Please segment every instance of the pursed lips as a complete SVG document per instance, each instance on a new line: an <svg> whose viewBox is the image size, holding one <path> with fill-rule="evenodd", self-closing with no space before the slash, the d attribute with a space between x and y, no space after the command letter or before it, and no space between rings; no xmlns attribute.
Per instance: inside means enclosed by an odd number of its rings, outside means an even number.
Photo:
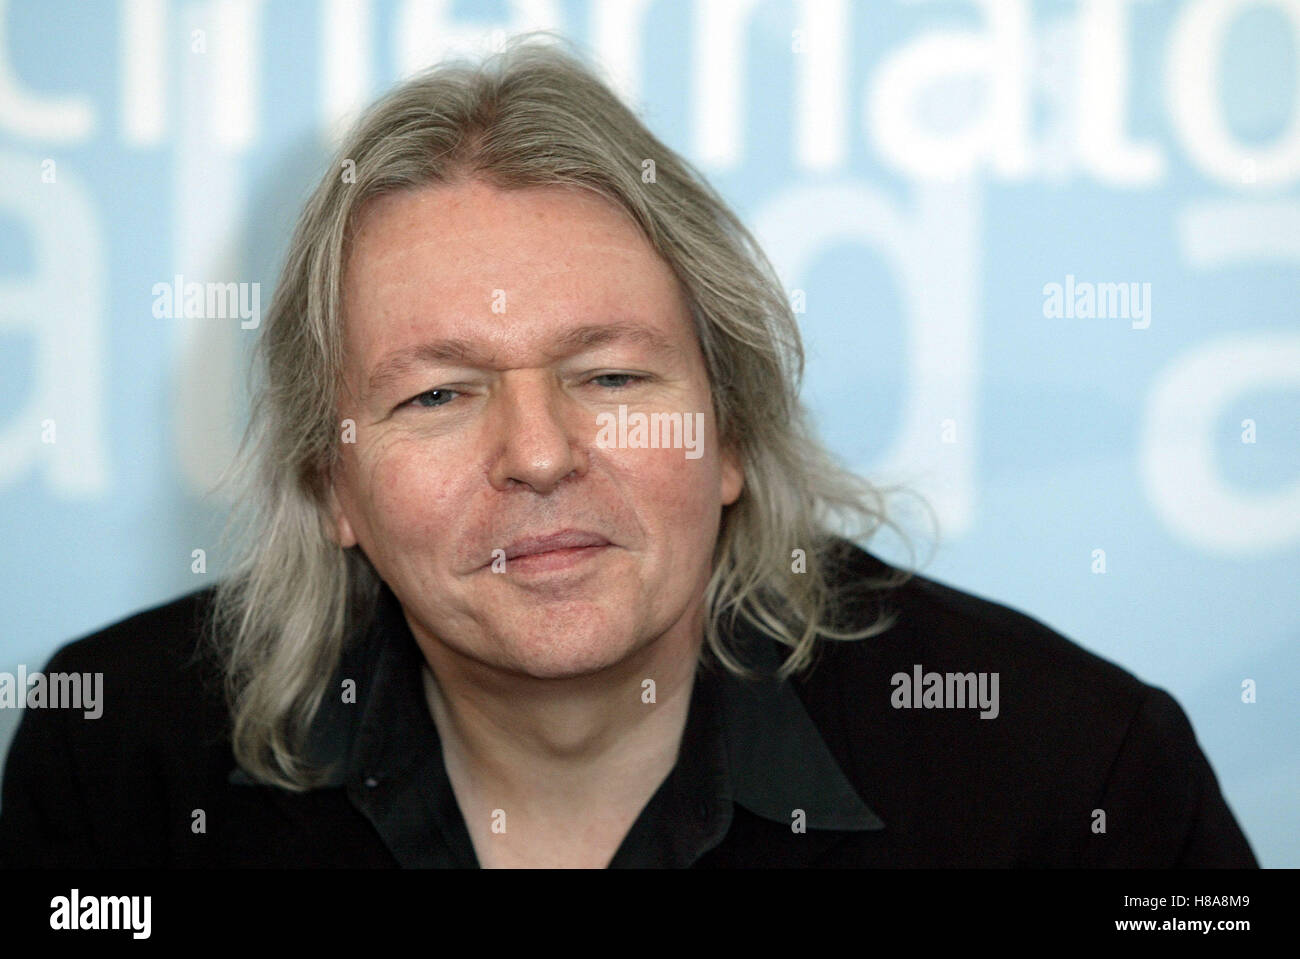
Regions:
<svg viewBox="0 0 1300 959"><path fill-rule="evenodd" d="M552 553L614 545L607 537L591 531L574 529L567 529L540 536L521 537L504 546L505 561L520 560ZM495 556L486 562L483 566L491 566L496 558Z"/></svg>

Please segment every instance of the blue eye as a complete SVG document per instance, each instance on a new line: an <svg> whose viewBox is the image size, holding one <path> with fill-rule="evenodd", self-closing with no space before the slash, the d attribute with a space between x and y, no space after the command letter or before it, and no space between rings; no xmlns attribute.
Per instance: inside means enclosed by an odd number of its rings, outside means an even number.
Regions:
<svg viewBox="0 0 1300 959"><path fill-rule="evenodd" d="M455 391L444 389L433 389L420 394L408 401L407 405L425 408L432 408L444 405L450 401L450 397L456 395Z"/></svg>
<svg viewBox="0 0 1300 959"><path fill-rule="evenodd" d="M617 384L605 384L612 389L621 389L628 385L632 381L640 381L646 378L634 374L620 373L614 374L602 374L592 378L591 383L600 380L618 380L625 381Z"/></svg>

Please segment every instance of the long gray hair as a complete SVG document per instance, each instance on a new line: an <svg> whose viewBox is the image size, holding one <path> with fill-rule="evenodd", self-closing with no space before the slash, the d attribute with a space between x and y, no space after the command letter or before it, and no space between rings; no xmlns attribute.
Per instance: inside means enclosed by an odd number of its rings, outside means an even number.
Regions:
<svg viewBox="0 0 1300 959"><path fill-rule="evenodd" d="M239 487L228 537L237 560L217 589L207 634L223 658L236 761L255 779L298 791L318 784L320 774L302 754L307 732L352 634L370 614L381 580L359 548L343 549L329 537L328 479L341 436L337 410L342 364L341 286L350 226L366 201L383 194L474 176L502 188L565 185L590 189L626 209L673 271L687 294L710 380L720 442L738 451L746 478L740 500L725 509L705 598L705 653L739 676L749 674L728 645L738 617L789 647L783 677L808 668L818 639L847 640L874 636L892 625L888 613L855 630L844 629L829 572L848 538L864 541L883 524L899 529L884 513L884 491L837 465L817 439L798 397L804 360L798 327L776 274L749 232L695 169L655 138L629 109L557 37L519 37L482 63L447 62L402 83L373 106L353 128L301 214L258 342L251 419L230 474ZM912 573L892 567L889 576L854 585L887 588L902 584ZM642 174L653 160L653 183Z"/></svg>

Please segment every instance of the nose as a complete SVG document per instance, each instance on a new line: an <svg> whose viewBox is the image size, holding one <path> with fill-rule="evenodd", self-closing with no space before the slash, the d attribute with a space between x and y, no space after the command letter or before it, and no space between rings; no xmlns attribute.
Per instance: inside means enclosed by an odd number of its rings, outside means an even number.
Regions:
<svg viewBox="0 0 1300 959"><path fill-rule="evenodd" d="M500 388L492 399L490 431L494 448L489 473L491 485L500 492L525 486L540 494L547 494L571 475L584 475L587 469L587 457L581 441L581 413L550 375L544 371L512 370L502 375Z"/></svg>

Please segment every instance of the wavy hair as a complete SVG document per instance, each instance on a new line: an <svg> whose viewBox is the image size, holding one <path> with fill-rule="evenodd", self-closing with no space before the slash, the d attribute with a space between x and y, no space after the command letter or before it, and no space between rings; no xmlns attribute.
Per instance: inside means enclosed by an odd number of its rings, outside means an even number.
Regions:
<svg viewBox="0 0 1300 959"><path fill-rule="evenodd" d="M308 730L350 639L371 615L381 580L359 548L342 549L329 535L328 479L340 440L337 416L343 353L341 290L350 227L366 201L384 194L476 176L502 189L565 185L592 190L626 210L673 270L687 296L709 376L720 441L738 451L746 480L739 500L724 510L705 598L705 642L701 652L740 676L752 674L730 647L738 618L789 647L782 678L809 667L818 639L849 640L876 636L893 622L884 612L867 625L849 630L830 571L850 537L863 541L884 524L902 532L884 512L884 491L839 466L819 442L799 398L805 356L786 293L751 234L692 165L661 143L560 38L546 33L521 36L481 62L450 61L397 85L358 120L301 213L256 348L250 422L227 478L238 485L227 538L236 537L233 567L217 588L206 633L221 654L236 759L252 778L297 791L319 784L322 773L304 755ZM890 575L855 586L896 587L913 574L890 566ZM803 550L807 570L794 572L791 560L794 549ZM645 160L654 160L654 183L642 182Z"/></svg>

